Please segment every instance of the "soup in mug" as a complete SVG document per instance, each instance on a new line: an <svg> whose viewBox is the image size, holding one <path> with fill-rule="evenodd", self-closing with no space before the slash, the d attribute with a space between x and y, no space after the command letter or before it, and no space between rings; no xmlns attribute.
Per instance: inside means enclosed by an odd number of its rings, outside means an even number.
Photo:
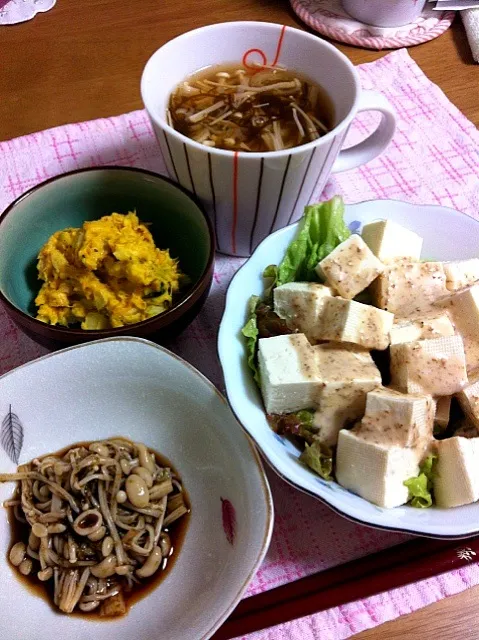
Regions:
<svg viewBox="0 0 479 640"><path fill-rule="evenodd" d="M323 88L302 75L279 66L248 68L239 63L208 68L191 76L177 86L170 97L167 118L169 125L189 138L206 146L235 151L258 152L280 151L308 143L328 133L334 126L334 108L331 100Z"/></svg>

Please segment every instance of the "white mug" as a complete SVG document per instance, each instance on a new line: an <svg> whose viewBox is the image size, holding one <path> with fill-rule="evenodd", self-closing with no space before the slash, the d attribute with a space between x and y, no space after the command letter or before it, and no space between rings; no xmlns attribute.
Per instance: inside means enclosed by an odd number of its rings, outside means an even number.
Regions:
<svg viewBox="0 0 479 640"><path fill-rule="evenodd" d="M231 22L211 25L188 32L168 42L154 53L145 66L141 81L142 98L151 121L170 176L201 199L215 226L218 251L231 255L247 257L266 236L298 219L314 193L323 189L331 172L345 171L366 163L381 153L391 140L395 130L395 115L389 102L379 93L361 90L358 74L351 62L332 45L309 33L287 26L263 22ZM335 113L335 127L324 136L304 145L281 151L263 152L231 151L208 147L188 138L168 125L166 115L170 95L179 83L201 69L220 64L242 62L248 65L255 63L283 66L300 73L323 87L333 102ZM362 142L346 150L340 150L348 129L357 113L366 110L380 111L382 118L376 130Z"/></svg>
<svg viewBox="0 0 479 640"><path fill-rule="evenodd" d="M342 0L342 5L344 9L349 15L363 23L375 26L384 27L394 27L407 25L416 20L422 12L427 0Z"/></svg>

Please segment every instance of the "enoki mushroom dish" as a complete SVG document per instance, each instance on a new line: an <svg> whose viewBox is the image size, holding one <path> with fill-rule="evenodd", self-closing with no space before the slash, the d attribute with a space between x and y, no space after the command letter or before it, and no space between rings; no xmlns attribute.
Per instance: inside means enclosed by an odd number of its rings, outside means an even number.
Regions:
<svg viewBox="0 0 479 640"><path fill-rule="evenodd" d="M14 540L9 552L9 561L22 574L49 584L55 606L65 613L97 611L101 616L112 617L125 614L130 595L163 572L174 551L172 537L176 528L188 518L189 506L181 481L172 468L163 463L155 453L144 445L121 438L74 445L60 453L47 455L20 466L15 474L0 474L0 482L17 482L15 493L3 506L12 509L20 524L16 529L21 535Z"/></svg>
<svg viewBox="0 0 479 640"><path fill-rule="evenodd" d="M334 125L334 111L333 104L323 88L291 70L278 66L256 66L229 65L204 70L181 83L171 95L167 112L168 123L179 132L203 145L235 151L258 152L277 151L305 144L317 139L330 131Z"/></svg>

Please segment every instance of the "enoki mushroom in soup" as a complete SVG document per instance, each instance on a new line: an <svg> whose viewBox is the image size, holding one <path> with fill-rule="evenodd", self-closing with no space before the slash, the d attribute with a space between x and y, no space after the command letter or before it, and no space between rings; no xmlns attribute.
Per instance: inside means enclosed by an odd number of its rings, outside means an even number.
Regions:
<svg viewBox="0 0 479 640"><path fill-rule="evenodd" d="M331 100L322 87L291 70L279 67L228 65L202 71L181 83L171 95L167 115L168 123L181 133L205 146L237 151L249 151L254 152L277 151L305 144L323 136L334 127L334 110Z"/></svg>
<svg viewBox="0 0 479 640"><path fill-rule="evenodd" d="M100 615L109 616L123 615L126 611L126 601L131 593L164 569L172 551L172 531L189 511L182 483L173 470L162 464L155 454L144 445L120 438L75 445L60 454L51 454L20 466L15 474L0 474L0 482L17 481L14 497L3 505L12 508L20 523L21 540L15 541L9 552L9 561L23 575L36 576L39 581L51 583L54 603L64 613L99 611Z"/></svg>

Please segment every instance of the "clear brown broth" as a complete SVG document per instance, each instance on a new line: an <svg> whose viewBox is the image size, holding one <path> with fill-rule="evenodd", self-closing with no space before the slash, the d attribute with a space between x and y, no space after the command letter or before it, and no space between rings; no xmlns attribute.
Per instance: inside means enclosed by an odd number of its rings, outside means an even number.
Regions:
<svg viewBox="0 0 479 640"><path fill-rule="evenodd" d="M118 617L100 616L100 608L88 613L76 609L70 614L63 613L53 604L53 581L41 582L34 573L26 576L20 573L17 568L10 563L9 556L10 549L18 542L24 542L27 546L30 527L18 521L15 517L13 508L7 508L8 518L11 534L11 542L7 554L7 560L11 567L15 576L27 589L31 593L46 600L53 612L59 615L65 615L84 618L96 621L110 621L118 619ZM169 557L163 561L161 568L149 578L142 580L131 592L123 591L126 608L126 615L134 604L150 594L163 581L173 568L185 538L191 515L191 504L188 495L183 485L183 495L185 504L189 512L183 516L169 527L161 530L169 534L172 550ZM158 465L164 467L169 467L173 473L177 474L176 469L166 457L149 447L148 450L155 454ZM83 446L88 447L91 441L72 444L50 455L62 456L69 450L77 446Z"/></svg>
<svg viewBox="0 0 479 640"><path fill-rule="evenodd" d="M335 126L334 104L323 87L295 71L281 68L247 68L240 64L231 63L207 68L189 77L172 92L169 102L168 116L171 126L184 135L207 146L236 151L267 152L300 146L326 134ZM251 87L272 86L271 90L257 92L238 89L238 84ZM289 90L284 83L294 83L298 88ZM271 83L284 85L284 89L274 89ZM196 114L208 110L197 122ZM229 79L217 75L228 73ZM307 118L315 126L313 130Z"/></svg>

